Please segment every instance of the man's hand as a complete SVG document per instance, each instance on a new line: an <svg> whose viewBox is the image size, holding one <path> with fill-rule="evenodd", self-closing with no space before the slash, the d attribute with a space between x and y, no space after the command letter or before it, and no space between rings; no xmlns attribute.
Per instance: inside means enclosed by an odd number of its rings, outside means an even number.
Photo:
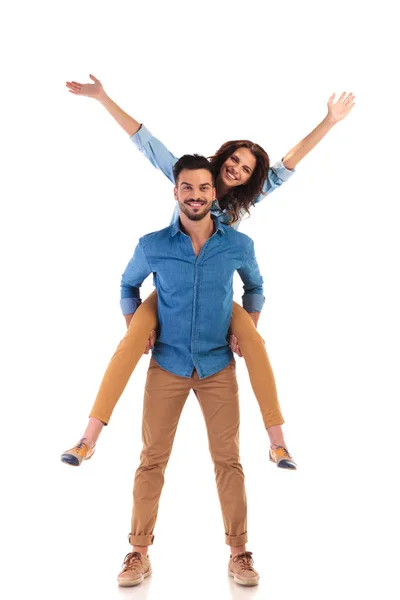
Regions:
<svg viewBox="0 0 400 600"><path fill-rule="evenodd" d="M327 117L333 122L336 123L346 117L350 112L355 105L355 96L351 93L346 96L346 92L343 92L339 98L336 103L334 103L335 93L330 97L328 103L328 113Z"/></svg>
<svg viewBox="0 0 400 600"><path fill-rule="evenodd" d="M232 352L236 353L239 357L243 357L239 347L237 338L232 333L230 336L230 345Z"/></svg>
<svg viewBox="0 0 400 600"><path fill-rule="evenodd" d="M69 92L78 95L94 98L98 100L105 95L104 89L101 83L98 79L92 75L88 75L94 83L92 85L91 83L83 84L74 81L70 82L66 82L66 87L69 88Z"/></svg>
<svg viewBox="0 0 400 600"><path fill-rule="evenodd" d="M150 351L153 347L155 343L156 339L156 334L155 330L152 330L145 349L144 352L144 354L149 354Z"/></svg>

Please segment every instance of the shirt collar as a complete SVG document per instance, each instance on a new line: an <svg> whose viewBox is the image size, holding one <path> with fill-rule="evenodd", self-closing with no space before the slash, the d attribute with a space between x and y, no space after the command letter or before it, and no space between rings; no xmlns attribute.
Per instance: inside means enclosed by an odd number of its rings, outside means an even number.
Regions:
<svg viewBox="0 0 400 600"><path fill-rule="evenodd" d="M215 228L216 232L220 235L224 235L225 233L224 229L221 222L220 218L216 217L212 215L211 217L214 223ZM173 237L178 233L182 233L182 232L180 228L180 221L179 217L172 223L171 228L171 237Z"/></svg>
<svg viewBox="0 0 400 600"><path fill-rule="evenodd" d="M219 204L217 199L213 201L212 209L213 207L213 209L217 209L218 211L222 212L222 210Z"/></svg>

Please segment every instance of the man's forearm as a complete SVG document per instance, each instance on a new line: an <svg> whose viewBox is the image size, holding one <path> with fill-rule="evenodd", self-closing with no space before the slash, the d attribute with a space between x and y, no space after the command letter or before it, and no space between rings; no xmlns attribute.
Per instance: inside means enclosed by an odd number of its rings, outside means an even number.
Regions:
<svg viewBox="0 0 400 600"><path fill-rule="evenodd" d="M98 101L100 102L116 121L124 130L129 136L133 135L141 128L141 124L132 117L123 111L114 101L109 98L105 92L98 97Z"/></svg>
<svg viewBox="0 0 400 600"><path fill-rule="evenodd" d="M284 166L288 169L294 169L297 165L325 136L332 128L335 125L336 121L327 115L320 124L309 134L288 152L283 159Z"/></svg>

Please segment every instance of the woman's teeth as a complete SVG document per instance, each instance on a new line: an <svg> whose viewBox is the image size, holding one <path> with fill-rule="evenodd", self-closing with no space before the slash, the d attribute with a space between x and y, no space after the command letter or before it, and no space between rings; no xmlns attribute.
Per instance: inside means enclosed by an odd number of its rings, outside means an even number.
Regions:
<svg viewBox="0 0 400 600"><path fill-rule="evenodd" d="M228 178L232 180L236 180L236 179L227 169L227 176L230 177Z"/></svg>

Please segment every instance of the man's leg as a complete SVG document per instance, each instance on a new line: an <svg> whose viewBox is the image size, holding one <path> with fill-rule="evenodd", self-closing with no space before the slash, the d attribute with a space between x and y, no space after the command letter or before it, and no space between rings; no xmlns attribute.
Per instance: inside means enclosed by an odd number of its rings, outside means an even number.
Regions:
<svg viewBox="0 0 400 600"><path fill-rule="evenodd" d="M231 558L229 564L229 574L234 577L236 582L245 585L257 585L259 577L252 565L251 553L246 552L247 534L247 503L243 469L240 463L239 448L239 426L240 422L238 390L235 361L233 360L223 371L202 380L195 374L193 388L200 404L205 420L208 436L210 453L214 464L216 481L225 529L225 541L231 548Z"/></svg>
<svg viewBox="0 0 400 600"><path fill-rule="evenodd" d="M191 388L191 379L176 376L160 368L152 358L149 367L145 389L143 409L142 432L143 446L140 465L136 471L133 495L134 501L131 528L129 539L133 547L132 551L126 555L122 570L118 577L118 585L123 586L134 586L139 584L151 574L151 567L150 560L147 554L148 546L152 544L154 540L153 532L157 517L159 502L164 482L164 473L168 462L181 412Z"/></svg>
<svg viewBox="0 0 400 600"><path fill-rule="evenodd" d="M136 471L133 495L134 502L131 527L130 542L134 547L146 547L152 544L154 539L153 531L157 516L160 496L164 482L164 474L172 448L177 427L182 410L191 388L191 380L187 378L176 376L160 368L152 358L149 369L145 389L143 409L142 434L143 446L140 465Z"/></svg>

